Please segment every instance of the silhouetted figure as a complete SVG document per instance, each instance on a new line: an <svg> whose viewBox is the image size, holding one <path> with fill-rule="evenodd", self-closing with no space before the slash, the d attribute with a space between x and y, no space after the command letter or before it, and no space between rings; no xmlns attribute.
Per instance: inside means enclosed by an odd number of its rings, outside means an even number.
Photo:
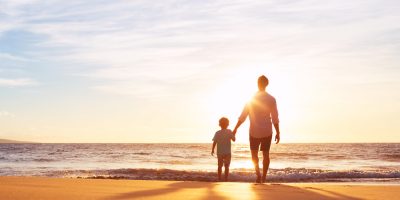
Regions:
<svg viewBox="0 0 400 200"><path fill-rule="evenodd" d="M275 140L277 145L280 140L279 122L278 113L276 102L275 98L269 94L265 90L269 83L268 79L263 75L258 78L258 86L259 90L254 96L251 101L246 104L238 121L234 130L233 129L233 134L236 134L237 130L240 126L246 119L249 115L250 122L249 139L250 143L250 147L252 158L254 165L257 177L256 183L266 182L266 176L270 163L269 152L271 144L272 136L272 124L273 122L276 132ZM259 150L263 152L263 170L262 179L260 174L258 152Z"/></svg>
<svg viewBox="0 0 400 200"><path fill-rule="evenodd" d="M229 125L229 121L227 118L223 117L219 120L219 125L221 128L221 130L217 131L214 136L213 139L213 143L212 148L211 155L214 155L214 150L216 145L217 147L218 169L218 181L222 181L221 175L222 169L223 164L225 168L225 179L223 180L227 181L228 180L230 161L231 163L231 140L235 142L235 136L230 129L227 129Z"/></svg>

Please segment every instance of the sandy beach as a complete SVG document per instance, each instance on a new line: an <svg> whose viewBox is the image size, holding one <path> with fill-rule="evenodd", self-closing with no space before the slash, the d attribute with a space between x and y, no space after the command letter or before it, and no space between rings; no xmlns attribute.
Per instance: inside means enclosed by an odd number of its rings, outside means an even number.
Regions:
<svg viewBox="0 0 400 200"><path fill-rule="evenodd" d="M285 184L268 184L236 183L226 182L222 183L212 182L195 182L161 181L121 180L99 179L86 179L54 178L32 177L0 177L0 199L15 200L41 199L46 200L64 199L66 200L73 199L77 200L84 199L107 199L111 200L136 199L242 199L281 199L285 200L294 199L299 200L303 199L312 200L318 200L325 199L329 200L340 199L385 199L387 200L400 198L400 186L394 185L351 185L328 183L307 183Z"/></svg>

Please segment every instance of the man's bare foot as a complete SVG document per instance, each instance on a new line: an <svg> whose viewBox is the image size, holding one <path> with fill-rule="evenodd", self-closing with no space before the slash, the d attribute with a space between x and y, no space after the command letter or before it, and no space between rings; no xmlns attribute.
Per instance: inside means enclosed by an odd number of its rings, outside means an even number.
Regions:
<svg viewBox="0 0 400 200"><path fill-rule="evenodd" d="M266 181L266 176L262 176L261 183L265 183Z"/></svg>

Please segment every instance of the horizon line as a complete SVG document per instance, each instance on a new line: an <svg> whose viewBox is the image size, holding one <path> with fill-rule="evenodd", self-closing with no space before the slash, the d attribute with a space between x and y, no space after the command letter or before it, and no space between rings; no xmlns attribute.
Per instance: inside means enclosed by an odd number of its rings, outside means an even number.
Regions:
<svg viewBox="0 0 400 200"><path fill-rule="evenodd" d="M151 142L100 142L40 142L28 141L30 142L22 141L16 141L14 142L9 142L1 143L0 141L0 144L212 144L212 142ZM277 145L282 144L400 144L400 142L281 142ZM249 144L247 143L232 143L233 145L238 144ZM275 144L275 142L271 142L271 144Z"/></svg>

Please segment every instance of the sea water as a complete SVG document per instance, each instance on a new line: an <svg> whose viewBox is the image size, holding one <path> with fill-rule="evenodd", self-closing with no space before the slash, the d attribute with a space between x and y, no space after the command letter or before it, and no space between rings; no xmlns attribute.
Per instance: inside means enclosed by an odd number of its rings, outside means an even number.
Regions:
<svg viewBox="0 0 400 200"><path fill-rule="evenodd" d="M217 158L210 155L212 144L0 144L0 176L31 176L64 177L132 179L151 180L179 180L216 181ZM400 143L384 143L328 144L324 143L318 144L294 144L280 144L271 146L270 156L271 162L268 174L268 181L273 182L371 182L400 183ZM231 174L230 181L252 182L255 178L249 147L247 144L233 144L232 149ZM262 156L260 152L260 165L262 162Z"/></svg>

